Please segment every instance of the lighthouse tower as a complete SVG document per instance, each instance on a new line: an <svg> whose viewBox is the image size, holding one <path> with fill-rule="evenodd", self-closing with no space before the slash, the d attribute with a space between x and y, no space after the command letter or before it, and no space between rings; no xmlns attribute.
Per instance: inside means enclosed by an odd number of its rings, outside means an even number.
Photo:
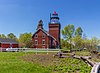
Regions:
<svg viewBox="0 0 100 73"><path fill-rule="evenodd" d="M48 27L49 25L49 34L53 36L56 40L57 44L57 48L60 48L60 30L61 26L59 20L58 14L55 12L54 13L50 15L50 21Z"/></svg>

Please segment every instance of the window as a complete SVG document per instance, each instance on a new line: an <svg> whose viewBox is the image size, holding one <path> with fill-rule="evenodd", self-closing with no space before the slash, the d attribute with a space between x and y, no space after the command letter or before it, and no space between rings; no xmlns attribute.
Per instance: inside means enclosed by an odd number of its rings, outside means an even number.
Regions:
<svg viewBox="0 0 100 73"><path fill-rule="evenodd" d="M45 40L42 40L42 44L44 45L45 44Z"/></svg>
<svg viewBox="0 0 100 73"><path fill-rule="evenodd" d="M45 38L45 34L43 32L42 37L43 38Z"/></svg>
<svg viewBox="0 0 100 73"><path fill-rule="evenodd" d="M36 39L35 42L36 46L38 43L38 41Z"/></svg>
<svg viewBox="0 0 100 73"><path fill-rule="evenodd" d="M35 34L35 38L39 37L38 36L38 34Z"/></svg>
<svg viewBox="0 0 100 73"><path fill-rule="evenodd" d="M52 18L51 23L59 23L59 20L57 19L53 19Z"/></svg>

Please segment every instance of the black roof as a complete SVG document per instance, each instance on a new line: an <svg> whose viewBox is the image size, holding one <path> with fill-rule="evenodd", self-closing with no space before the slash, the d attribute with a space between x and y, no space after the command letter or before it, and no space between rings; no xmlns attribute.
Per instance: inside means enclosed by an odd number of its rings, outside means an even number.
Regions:
<svg viewBox="0 0 100 73"><path fill-rule="evenodd" d="M15 39L5 38L0 38L0 43L9 43L14 44L18 44L18 43Z"/></svg>

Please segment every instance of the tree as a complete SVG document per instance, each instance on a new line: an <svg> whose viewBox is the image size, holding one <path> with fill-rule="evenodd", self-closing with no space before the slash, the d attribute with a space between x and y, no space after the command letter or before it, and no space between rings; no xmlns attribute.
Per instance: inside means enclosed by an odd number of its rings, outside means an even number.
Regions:
<svg viewBox="0 0 100 73"><path fill-rule="evenodd" d="M93 51L97 51L97 47L100 42L100 40L97 39L99 38L93 37L91 40L90 45L91 49L89 50Z"/></svg>
<svg viewBox="0 0 100 73"><path fill-rule="evenodd" d="M78 27L75 32L75 36L81 36L82 38L82 33L83 31L81 27Z"/></svg>
<svg viewBox="0 0 100 73"><path fill-rule="evenodd" d="M64 48L65 47L65 43L64 39L61 39L61 48Z"/></svg>
<svg viewBox="0 0 100 73"><path fill-rule="evenodd" d="M66 49L70 49L70 45L67 40L61 39L61 48L63 49L68 48Z"/></svg>
<svg viewBox="0 0 100 73"><path fill-rule="evenodd" d="M90 39L85 38L87 39L83 39L83 47L87 49L89 52L96 51L97 51L97 47L100 42L100 40L98 38L94 37Z"/></svg>
<svg viewBox="0 0 100 73"><path fill-rule="evenodd" d="M62 34L64 37L64 38L68 40L70 44L70 52L71 50L71 40L74 34L75 28L73 27L75 26L70 24L66 26L65 26L63 30L62 29Z"/></svg>
<svg viewBox="0 0 100 73"><path fill-rule="evenodd" d="M0 38L5 38L7 37L3 34L0 34Z"/></svg>
<svg viewBox="0 0 100 73"><path fill-rule="evenodd" d="M24 34L20 34L19 38L19 42L21 46L19 47L25 47L30 48L32 44L32 39L31 41L32 37L32 33L22 33Z"/></svg>
<svg viewBox="0 0 100 73"><path fill-rule="evenodd" d="M83 48L82 46L83 44L82 40L83 42L82 35L83 31L81 27L78 27L75 31L75 35L72 40L75 45L74 47L75 49L79 49L79 50Z"/></svg>
<svg viewBox="0 0 100 73"><path fill-rule="evenodd" d="M13 33L9 33L7 36L7 38L13 39L17 39L17 38Z"/></svg>
<svg viewBox="0 0 100 73"><path fill-rule="evenodd" d="M88 38L87 37L85 33L84 32L83 37L84 40Z"/></svg>
<svg viewBox="0 0 100 73"><path fill-rule="evenodd" d="M90 45L91 41L88 39L83 39L83 48L86 48L88 51L90 49Z"/></svg>
<svg viewBox="0 0 100 73"><path fill-rule="evenodd" d="M81 36L77 35L78 36L74 36L72 40L75 45L74 48L78 50L84 49L83 48L83 40Z"/></svg>

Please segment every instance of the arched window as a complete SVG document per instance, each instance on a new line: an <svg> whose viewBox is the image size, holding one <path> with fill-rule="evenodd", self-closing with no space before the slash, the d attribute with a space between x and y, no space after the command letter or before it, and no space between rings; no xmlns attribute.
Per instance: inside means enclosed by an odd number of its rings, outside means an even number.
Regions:
<svg viewBox="0 0 100 73"><path fill-rule="evenodd" d="M38 34L35 34L35 38L38 38Z"/></svg>
<svg viewBox="0 0 100 73"><path fill-rule="evenodd" d="M45 38L45 34L43 32L42 37L43 38Z"/></svg>

